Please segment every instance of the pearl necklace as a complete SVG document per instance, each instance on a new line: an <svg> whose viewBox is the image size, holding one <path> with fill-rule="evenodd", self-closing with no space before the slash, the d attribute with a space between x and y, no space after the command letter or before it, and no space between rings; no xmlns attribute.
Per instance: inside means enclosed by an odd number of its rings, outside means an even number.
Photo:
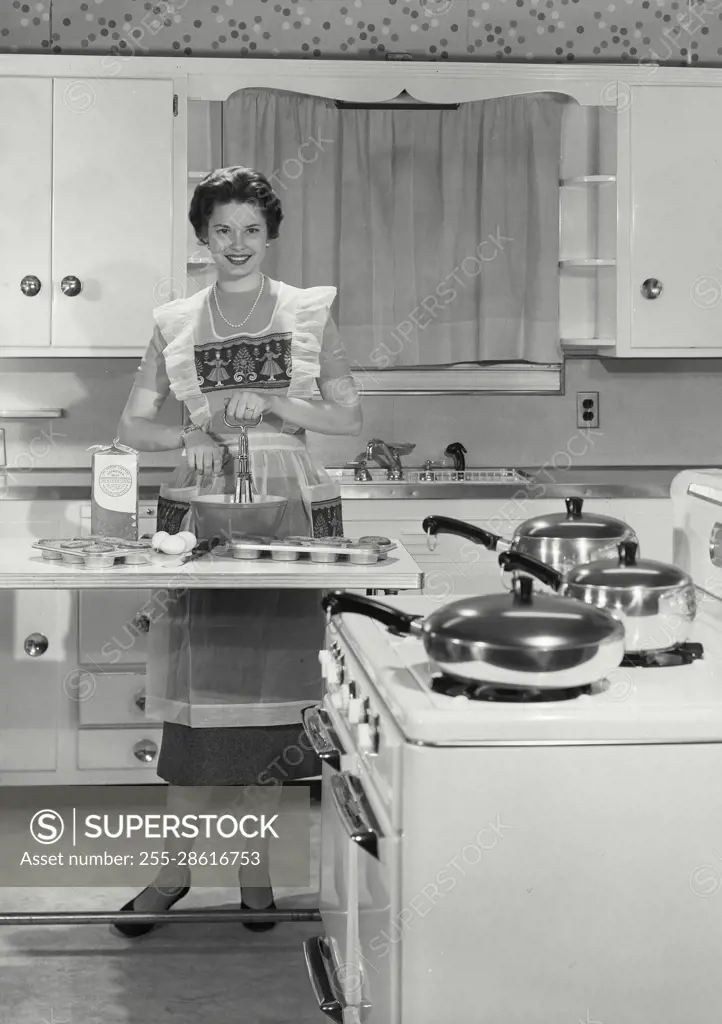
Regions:
<svg viewBox="0 0 722 1024"><path fill-rule="evenodd" d="M224 315L220 307L218 296L218 289L217 282L214 283L213 292L216 308L219 315L226 325L235 329L241 328L251 317L260 299L264 289L265 281L265 275L261 274L261 285L255 300L247 316L238 324L231 323Z"/></svg>

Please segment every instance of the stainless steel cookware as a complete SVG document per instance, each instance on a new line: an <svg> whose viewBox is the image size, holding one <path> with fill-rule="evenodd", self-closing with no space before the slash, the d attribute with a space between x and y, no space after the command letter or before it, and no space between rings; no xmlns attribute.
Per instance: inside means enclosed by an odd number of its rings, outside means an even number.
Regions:
<svg viewBox="0 0 722 1024"><path fill-rule="evenodd" d="M498 557L503 570L528 572L542 582L552 587L560 594L608 612L624 625L626 650L632 652L664 650L687 641L696 612L696 591L691 577L678 567L653 560L638 560L638 545L633 540L620 543L616 561L606 559L575 567L563 574L537 560L518 552L504 552Z"/></svg>
<svg viewBox="0 0 722 1024"><path fill-rule="evenodd" d="M518 526L510 541L494 533L456 519L432 515L425 518L422 525L430 539L441 533L453 533L482 545L493 551L507 549L529 555L561 571L583 563L606 558L616 559L618 546L623 541L637 541L637 537L629 525L618 519L600 514L583 512L583 498L565 498L566 512L534 517Z"/></svg>
<svg viewBox="0 0 722 1024"><path fill-rule="evenodd" d="M398 634L408 634L421 638L429 658L442 673L468 681L498 686L554 690L583 687L603 679L619 666L624 654L624 631L622 625L605 612L580 602L546 594L534 594L532 580L525 576L515 582L513 593L466 597L436 610L426 618L403 613L379 602L350 592L336 591L323 596L322 605L329 617L341 613L361 614L376 619Z"/></svg>

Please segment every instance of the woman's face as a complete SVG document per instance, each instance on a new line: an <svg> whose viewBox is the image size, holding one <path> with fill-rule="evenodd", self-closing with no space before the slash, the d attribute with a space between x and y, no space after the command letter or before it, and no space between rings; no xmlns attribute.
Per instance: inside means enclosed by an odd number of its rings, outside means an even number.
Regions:
<svg viewBox="0 0 722 1024"><path fill-rule="evenodd" d="M265 218L261 210L256 204L247 202L231 202L216 205L209 219L208 228L208 245L219 275L224 278L236 280L250 276L258 271L266 251L267 233Z"/></svg>

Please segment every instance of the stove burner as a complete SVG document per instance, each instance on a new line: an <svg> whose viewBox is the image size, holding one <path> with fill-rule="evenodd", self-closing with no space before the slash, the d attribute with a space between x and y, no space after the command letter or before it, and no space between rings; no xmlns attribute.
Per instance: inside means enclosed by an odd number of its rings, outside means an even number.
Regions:
<svg viewBox="0 0 722 1024"><path fill-rule="evenodd" d="M571 688L543 689L532 687L502 686L494 683L476 682L456 677L448 673L437 672L431 675L431 687L433 691L452 697L465 696L471 700L493 702L520 703L546 702L572 699L592 692L592 685L584 685Z"/></svg>
<svg viewBox="0 0 722 1024"><path fill-rule="evenodd" d="M667 649L655 651L630 652L626 653L620 667L638 667L642 668L667 667L676 667L690 664L704 657L704 650L702 644L689 642L680 644Z"/></svg>

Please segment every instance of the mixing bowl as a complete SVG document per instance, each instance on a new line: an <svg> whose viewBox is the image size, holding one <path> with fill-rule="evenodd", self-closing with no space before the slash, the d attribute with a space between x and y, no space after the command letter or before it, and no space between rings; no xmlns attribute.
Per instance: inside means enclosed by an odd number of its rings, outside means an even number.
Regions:
<svg viewBox="0 0 722 1024"><path fill-rule="evenodd" d="M260 534L273 537L280 526L287 503L287 498L268 495L255 495L253 503L235 503L233 494L203 495L190 499L193 522L191 528L200 540L212 541L217 538L222 542L231 541L233 534Z"/></svg>

